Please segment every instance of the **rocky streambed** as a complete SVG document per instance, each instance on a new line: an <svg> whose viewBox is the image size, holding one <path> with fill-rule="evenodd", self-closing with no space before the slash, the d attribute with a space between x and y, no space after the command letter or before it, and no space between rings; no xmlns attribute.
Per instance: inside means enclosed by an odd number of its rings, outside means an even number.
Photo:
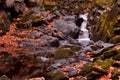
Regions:
<svg viewBox="0 0 120 80"><path fill-rule="evenodd" d="M101 6L93 8L92 12L88 8L80 11L80 12L74 14L66 11L67 10L61 9L63 10L54 10L53 12L39 7L34 7L30 8L26 7L23 11L23 14L20 15L11 22L8 18L6 12L3 10L0 11L1 15L0 20L3 20L0 27L0 36L1 34L0 41L0 79L3 80L37 80L101 80L108 79L119 80L120 70L119 71L120 64L119 62L120 48L119 44L115 44L104 42L100 40L94 39L96 37L95 30L96 23L98 20L100 15L102 15L105 11L104 9L98 8ZM65 9L67 9L68 5L68 3L64 3ZM105 5L105 9L108 8ZM18 1L20 4L21 2Z"/></svg>

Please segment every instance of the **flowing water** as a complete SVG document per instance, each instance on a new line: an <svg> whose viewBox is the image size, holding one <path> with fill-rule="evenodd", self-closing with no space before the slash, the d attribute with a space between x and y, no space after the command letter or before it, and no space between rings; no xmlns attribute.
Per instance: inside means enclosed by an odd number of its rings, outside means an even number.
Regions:
<svg viewBox="0 0 120 80"><path fill-rule="evenodd" d="M83 13L85 14L81 14L79 17L84 19L84 20L81 25L80 30L82 31L82 35L79 35L78 42L84 46L86 46L90 44L92 42L89 37L89 31L87 30L87 26L88 20L87 22L88 18L88 13Z"/></svg>

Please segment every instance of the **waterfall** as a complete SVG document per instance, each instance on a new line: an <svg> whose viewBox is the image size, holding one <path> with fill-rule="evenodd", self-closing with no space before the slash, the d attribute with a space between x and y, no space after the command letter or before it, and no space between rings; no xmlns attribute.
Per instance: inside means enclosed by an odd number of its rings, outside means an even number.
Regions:
<svg viewBox="0 0 120 80"><path fill-rule="evenodd" d="M79 17L84 19L84 20L81 25L80 30L83 32L82 35L79 35L78 42L84 46L86 46L90 44L92 42L89 37L89 33L87 29L87 23L88 17L88 13L83 13L85 14L81 14Z"/></svg>

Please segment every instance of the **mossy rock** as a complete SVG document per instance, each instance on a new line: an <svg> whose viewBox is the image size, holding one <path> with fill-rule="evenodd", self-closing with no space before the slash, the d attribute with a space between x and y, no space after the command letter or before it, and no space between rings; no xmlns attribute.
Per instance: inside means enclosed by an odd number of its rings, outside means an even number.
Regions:
<svg viewBox="0 0 120 80"><path fill-rule="evenodd" d="M99 77L107 73L107 71L101 70L100 70L96 68L91 64L86 64L88 65L85 65L80 73L80 75L87 77L88 80L95 80Z"/></svg>
<svg viewBox="0 0 120 80"><path fill-rule="evenodd" d="M107 59L103 61L102 61L98 63L99 62L94 62L94 66L102 66L100 67L104 70L102 71L106 71L109 67L114 65L115 64L112 60L108 59Z"/></svg>
<svg viewBox="0 0 120 80"><path fill-rule="evenodd" d="M22 16L21 22L25 22L32 18L33 16L31 15L35 12L31 11L26 14Z"/></svg>
<svg viewBox="0 0 120 80"><path fill-rule="evenodd" d="M38 16L32 18L32 22L38 22L42 20L42 18Z"/></svg>
<svg viewBox="0 0 120 80"><path fill-rule="evenodd" d="M103 40L107 42L111 41L111 38L115 36L116 36L115 31L114 33L115 28L119 26L118 23L119 25L118 21L119 23L119 18L118 20L120 10L119 9L119 8L115 6L110 10L112 11L108 11L100 16L100 17L95 30L96 32L96 37L99 39Z"/></svg>
<svg viewBox="0 0 120 80"><path fill-rule="evenodd" d="M84 66L81 70L79 74L83 76L87 76L86 75L94 70L93 66L91 64L88 64L84 65Z"/></svg>
<svg viewBox="0 0 120 80"><path fill-rule="evenodd" d="M120 35L114 37L112 37L109 42L116 44L120 42Z"/></svg>
<svg viewBox="0 0 120 80"><path fill-rule="evenodd" d="M112 50L105 51L102 56L103 61L104 60L108 58L112 58L113 56L117 55L117 50L115 49L110 49Z"/></svg>
<svg viewBox="0 0 120 80"><path fill-rule="evenodd" d="M81 46L73 45L65 45L61 48L70 48L73 52L77 52L81 50Z"/></svg>
<svg viewBox="0 0 120 80"><path fill-rule="evenodd" d="M117 54L111 59L115 60L120 60L120 48L118 51L117 49Z"/></svg>
<svg viewBox="0 0 120 80"><path fill-rule="evenodd" d="M66 58L70 57L73 53L73 51L69 48L60 48L56 51L55 52L54 58L57 59Z"/></svg>
<svg viewBox="0 0 120 80"><path fill-rule="evenodd" d="M56 71L52 71L45 74L45 77L50 79L51 80L61 80L65 78L66 77L63 72L59 70L54 70Z"/></svg>
<svg viewBox="0 0 120 80"><path fill-rule="evenodd" d="M94 59L94 61L101 60L103 59L103 53L105 53L105 52L110 50L112 48L105 48L97 55L96 56Z"/></svg>

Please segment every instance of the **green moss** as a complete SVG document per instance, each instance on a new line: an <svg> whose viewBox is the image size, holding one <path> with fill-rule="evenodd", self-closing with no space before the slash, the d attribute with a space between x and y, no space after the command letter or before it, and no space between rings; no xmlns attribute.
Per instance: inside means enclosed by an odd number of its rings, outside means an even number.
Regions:
<svg viewBox="0 0 120 80"><path fill-rule="evenodd" d="M107 73L107 71L98 69L94 67L95 66L91 64L87 65L89 64L85 65L80 73L80 75L87 77L88 80L95 80L99 77Z"/></svg>
<svg viewBox="0 0 120 80"><path fill-rule="evenodd" d="M35 17L33 17L32 20L34 22L38 22L42 20L43 19L38 16Z"/></svg>
<svg viewBox="0 0 120 80"><path fill-rule="evenodd" d="M114 31L115 27L118 27L119 22L118 19L119 15L118 15L119 13L119 9L115 6L110 10L112 11L108 11L100 16L100 17L95 30L96 32L96 37L99 39L101 39L108 42L112 37L116 35Z"/></svg>
<svg viewBox="0 0 120 80"><path fill-rule="evenodd" d="M120 42L120 36L114 36L116 37L112 37L109 42L114 43L115 43L115 44Z"/></svg>
<svg viewBox="0 0 120 80"><path fill-rule="evenodd" d="M87 76L88 74L89 73L93 71L94 69L92 65L90 64L86 64L81 70L79 74L83 76Z"/></svg>
<svg viewBox="0 0 120 80"><path fill-rule="evenodd" d="M107 59L100 64L100 65L103 69L107 70L108 68L114 64L114 62L109 59Z"/></svg>
<svg viewBox="0 0 120 80"><path fill-rule="evenodd" d="M21 21L24 22L25 22L32 18L33 16L31 15L35 12L31 11L30 12L26 14L23 16L22 17Z"/></svg>
<svg viewBox="0 0 120 80"><path fill-rule="evenodd" d="M105 51L103 54L102 59L105 59L113 57L115 55L117 55L117 51L114 49L110 49L112 50Z"/></svg>
<svg viewBox="0 0 120 80"><path fill-rule="evenodd" d="M114 62L109 59L107 59L103 61L96 61L92 64L95 66L101 66L103 70L104 71L105 71L111 66L115 64Z"/></svg>
<svg viewBox="0 0 120 80"><path fill-rule="evenodd" d="M46 75L49 79L54 80L62 80L64 77L65 79L65 77L64 73L59 70L55 70L57 71L53 71L46 73Z"/></svg>
<svg viewBox="0 0 120 80"><path fill-rule="evenodd" d="M56 59L67 58L73 53L71 49L69 48L59 48L55 53L54 58Z"/></svg>
<svg viewBox="0 0 120 80"><path fill-rule="evenodd" d="M117 55L116 55L112 58L115 60L120 60L120 50L117 50Z"/></svg>
<svg viewBox="0 0 120 80"><path fill-rule="evenodd" d="M96 60L93 64L95 66L99 66L102 62L100 60Z"/></svg>
<svg viewBox="0 0 120 80"><path fill-rule="evenodd" d="M44 6L46 10L51 10L49 11L54 10L52 9L56 6L49 4L45 4Z"/></svg>

